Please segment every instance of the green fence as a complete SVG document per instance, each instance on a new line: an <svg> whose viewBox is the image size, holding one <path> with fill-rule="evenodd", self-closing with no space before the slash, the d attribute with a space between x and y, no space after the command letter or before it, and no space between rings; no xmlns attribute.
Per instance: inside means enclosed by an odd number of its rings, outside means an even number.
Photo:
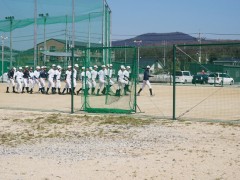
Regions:
<svg viewBox="0 0 240 180"><path fill-rule="evenodd" d="M239 120L240 118L239 112L240 98L240 90L239 86L240 78L240 43L224 43L220 44L202 44L180 45L174 45L173 50L173 119L199 119L206 120L210 119L215 120Z"/></svg>

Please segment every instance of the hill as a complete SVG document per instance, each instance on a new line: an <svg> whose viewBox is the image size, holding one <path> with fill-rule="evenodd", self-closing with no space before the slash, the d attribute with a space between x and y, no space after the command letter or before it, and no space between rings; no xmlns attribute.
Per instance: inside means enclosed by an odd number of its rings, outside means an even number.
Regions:
<svg viewBox="0 0 240 180"><path fill-rule="evenodd" d="M180 32L173 32L171 33L148 33L137 36L136 37L124 40L117 41L113 41L112 44L114 46L125 46L125 45L129 46L133 46L137 45L133 42L136 41L142 41L141 46L156 46L163 45L164 41L166 41L168 45L171 44L190 43L196 43L198 39L187 34Z"/></svg>

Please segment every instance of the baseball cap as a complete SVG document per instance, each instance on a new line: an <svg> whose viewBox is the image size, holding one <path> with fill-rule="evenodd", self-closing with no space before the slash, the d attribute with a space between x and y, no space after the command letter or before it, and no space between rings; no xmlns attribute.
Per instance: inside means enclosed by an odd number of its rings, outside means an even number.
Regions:
<svg viewBox="0 0 240 180"><path fill-rule="evenodd" d="M73 66L68 66L68 68L71 68Z"/></svg>
<svg viewBox="0 0 240 180"><path fill-rule="evenodd" d="M57 65L53 64L52 63L52 67L55 67Z"/></svg>
<svg viewBox="0 0 240 180"><path fill-rule="evenodd" d="M125 69L124 65L121 65L120 69L121 67L121 69Z"/></svg>
<svg viewBox="0 0 240 180"><path fill-rule="evenodd" d="M100 67L104 68L107 66L103 65Z"/></svg>
<svg viewBox="0 0 240 180"><path fill-rule="evenodd" d="M130 69L130 66L126 66L127 69Z"/></svg>
<svg viewBox="0 0 240 180"><path fill-rule="evenodd" d="M78 64L76 64L73 66L78 68L79 67Z"/></svg>
<svg viewBox="0 0 240 180"><path fill-rule="evenodd" d="M19 67L19 70L22 70L22 67Z"/></svg>
<svg viewBox="0 0 240 180"><path fill-rule="evenodd" d="M150 68L149 64L146 68L149 69L150 69Z"/></svg>
<svg viewBox="0 0 240 180"><path fill-rule="evenodd" d="M86 69L84 68L86 67L82 67L82 70Z"/></svg>
<svg viewBox="0 0 240 180"><path fill-rule="evenodd" d="M98 68L98 66L96 65L94 65L94 68Z"/></svg>

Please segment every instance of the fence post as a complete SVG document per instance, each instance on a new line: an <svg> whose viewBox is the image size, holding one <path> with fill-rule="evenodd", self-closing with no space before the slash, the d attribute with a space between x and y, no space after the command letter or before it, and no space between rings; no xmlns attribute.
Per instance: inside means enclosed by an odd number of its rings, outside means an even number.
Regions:
<svg viewBox="0 0 240 180"><path fill-rule="evenodd" d="M71 68L71 114L75 113L74 112L74 82L73 84L74 78L74 47L71 47L71 57L72 55L71 63L72 67Z"/></svg>
<svg viewBox="0 0 240 180"><path fill-rule="evenodd" d="M174 43L173 48L173 73L172 71L173 77L173 115L172 119L175 120L176 120L176 113L175 115L176 107L176 86L175 82L176 70L176 46Z"/></svg>

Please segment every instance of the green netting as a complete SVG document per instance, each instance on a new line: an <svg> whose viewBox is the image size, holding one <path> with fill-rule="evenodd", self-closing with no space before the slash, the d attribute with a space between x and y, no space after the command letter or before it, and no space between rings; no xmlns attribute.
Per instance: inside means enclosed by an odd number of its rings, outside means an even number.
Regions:
<svg viewBox="0 0 240 180"><path fill-rule="evenodd" d="M34 66L41 65L49 65L53 63L59 64L65 67L69 64L70 58L65 56L70 56L70 47L73 41L76 47L106 47L110 46L110 15L111 11L106 1L100 0L75 0L70 1L60 0L24 0L20 1L16 0L4 1L1 5L0 17L6 17L6 19L0 20L0 34L9 37L5 42L5 57L4 62L10 66L4 69L4 72L12 66L17 66L30 65ZM65 55L50 55L46 57L43 56L49 52L66 53ZM78 52L76 60L81 62L81 58ZM54 40L56 43L52 44L50 40ZM37 26L35 30L35 19ZM74 24L73 21L73 11L74 13ZM46 42L46 46L45 48L44 42ZM44 16L40 16L41 13ZM107 57L105 52L105 57Z"/></svg>
<svg viewBox="0 0 240 180"><path fill-rule="evenodd" d="M220 44L203 44L181 45L177 45L173 46L173 78L174 82L173 85L173 119L190 119L213 120L239 120L239 113L240 91L239 87L240 81L240 43L224 43Z"/></svg>
<svg viewBox="0 0 240 180"><path fill-rule="evenodd" d="M82 99L83 105L82 103L83 110L87 112L104 113L131 113L136 112L136 92L137 70L137 66L136 49L129 47L120 48L112 47L104 48L95 48L77 49L80 51L84 51L85 57L82 63L80 63L81 67L86 67L85 70L81 70L80 73L83 72L85 78L82 78ZM103 65L112 65L112 76L110 77L107 75L104 76L104 83L100 88L100 84L102 81L100 74L96 80L96 85L94 88L89 86L89 82L93 82L87 76L89 67L94 67L94 64L98 66L97 72L101 71ZM121 66L130 67L130 72L129 81L125 81L119 84L118 77L118 73ZM107 70L108 74L111 70ZM128 82L125 84L123 83Z"/></svg>

